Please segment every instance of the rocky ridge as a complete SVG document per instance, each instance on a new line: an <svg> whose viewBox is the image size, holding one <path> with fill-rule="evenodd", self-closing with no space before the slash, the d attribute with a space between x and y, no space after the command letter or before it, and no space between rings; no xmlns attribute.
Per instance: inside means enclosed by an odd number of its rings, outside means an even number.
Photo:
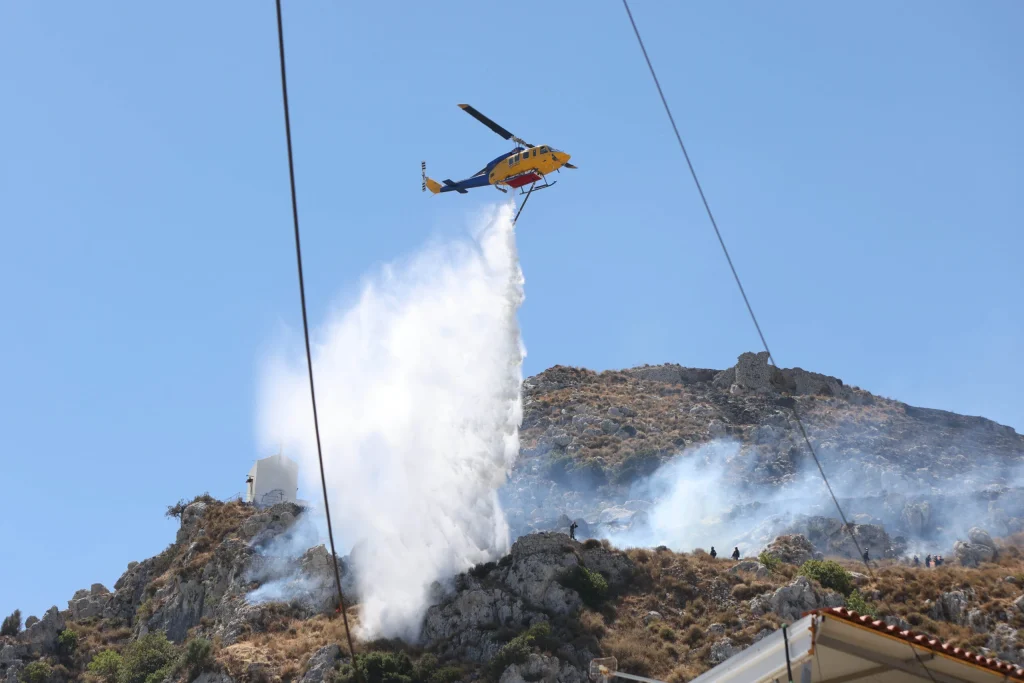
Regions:
<svg viewBox="0 0 1024 683"><path fill-rule="evenodd" d="M135 647L165 635L175 659L141 677L122 666L104 679L109 683L244 683L350 681L356 665L372 680L429 681L583 681L591 657L616 656L625 671L687 681L810 609L847 604L984 654L1024 664L1024 495L1004 482L1024 457L1022 436L991 421L907 406L798 368L775 370L758 354L743 354L735 367L720 371L665 365L602 373L559 366L526 381L521 456L503 493L516 539L509 554L436 586L419 643L359 643L357 661L349 660L335 605L332 558L324 546L302 547L306 510L286 502L264 510L202 496L169 509L181 522L174 543L158 556L131 564L110 590L98 583L74 593L63 611L55 606L14 636L0 636L0 682L61 683L86 679L88 668L106 651L136 662ZM739 446L724 470L728 484L750 495L720 513L720 523L743 526L741 561L710 557L700 549L615 549L601 536L649 527L654 500L639 496L636 484L680 452L684 460L715 439L732 439ZM851 523L846 529L827 504L812 499L784 513L766 490L798 490L806 459L788 421L790 405L798 405L826 468L834 476ZM966 500L980 527L956 531L948 545L949 563L936 569L908 566L906 556L920 539L948 539ZM850 586L823 585L812 561L838 559ZM874 580L860 573L850 532L876 565ZM357 603L346 561L341 558L343 584ZM552 530L566 529L575 519L577 540ZM866 482L861 488L843 486L852 477ZM358 603L348 615L358 624Z"/></svg>
<svg viewBox="0 0 1024 683"><path fill-rule="evenodd" d="M883 528L892 538L879 540L877 551L885 557L939 542L949 545L938 550L951 553L953 540L975 524L1001 536L1024 531L1024 490L1015 483L1024 476L1024 435L984 418L914 407L846 385L840 379L796 368L779 370L767 364L767 354L744 353L734 367L719 371L668 364L605 372L557 366L525 381L521 456L502 495L515 534L563 528L563 517L578 521L580 535L600 537L645 528L653 501L640 484L665 463L703 455L699 448L713 442L733 442L736 450L723 465L722 485L750 502L722 511L722 515L759 520L762 528L744 540L749 552L785 532L814 535L822 517L838 517L793 420L791 407L797 405L810 439L852 523ZM778 514L777 492L786 491L788 507L801 510Z"/></svg>
<svg viewBox="0 0 1024 683"><path fill-rule="evenodd" d="M875 581L857 571L857 563L846 563L847 589L808 567L829 554L807 538L795 534L774 539L760 559L713 559L705 552L676 553L664 548L622 551L594 538L581 542L561 533L535 533L517 539L508 555L434 586L434 604L424 618L421 641L415 645L392 642L360 643L357 663L370 681L403 680L437 683L459 680L585 682L588 662L597 656L616 656L624 670L671 680L687 680L742 650L808 610L844 605L873 610L888 620L1012 662L1024 662L1024 538L996 540L976 529L965 543L978 566L911 567L888 559L877 564ZM210 655L195 665L161 668L139 683L262 683L291 681L340 683L354 679L334 605L329 558L321 545L294 557L273 555L302 522L303 509L286 503L264 510L203 498L183 506L178 540L161 555L130 566L111 592L99 583L75 593L64 611L54 607L14 637L0 637L0 682L57 683L82 680L89 665L105 651L126 653L153 635L166 636L185 663L200 641L212 643ZM296 585L297 591L273 593L277 600L254 602L261 588ZM77 633L77 651L67 651L66 633ZM358 624L358 603L349 610L350 621ZM130 683L121 671L112 683ZM397 678L380 678L391 669Z"/></svg>

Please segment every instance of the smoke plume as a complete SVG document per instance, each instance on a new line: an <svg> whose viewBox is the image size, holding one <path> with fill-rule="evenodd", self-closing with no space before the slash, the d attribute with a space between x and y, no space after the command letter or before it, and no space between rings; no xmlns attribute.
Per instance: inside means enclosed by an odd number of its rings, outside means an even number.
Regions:
<svg viewBox="0 0 1024 683"><path fill-rule="evenodd" d="M521 366L524 355L516 315L524 297L515 238L511 202L485 214L473 239L427 247L411 258L387 266L364 282L358 300L346 310L339 310L317 331L313 359L323 452L332 519L339 548L355 546L351 559L361 605L361 636L417 638L432 583L508 552L510 534L496 495L519 451ZM264 369L259 425L265 445L283 444L286 454L299 459L307 491L321 489L305 359L298 353L273 358Z"/></svg>

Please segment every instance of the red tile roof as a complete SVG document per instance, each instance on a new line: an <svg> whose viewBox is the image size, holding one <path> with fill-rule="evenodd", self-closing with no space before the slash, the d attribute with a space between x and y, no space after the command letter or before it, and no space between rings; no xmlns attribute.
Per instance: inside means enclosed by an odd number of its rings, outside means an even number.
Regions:
<svg viewBox="0 0 1024 683"><path fill-rule="evenodd" d="M836 617L909 642L959 660L990 669L1014 680L1024 680L1024 668L998 659L991 658L943 643L924 634L908 630L903 630L867 615L861 615L854 611L841 607L811 610L805 614L818 614Z"/></svg>

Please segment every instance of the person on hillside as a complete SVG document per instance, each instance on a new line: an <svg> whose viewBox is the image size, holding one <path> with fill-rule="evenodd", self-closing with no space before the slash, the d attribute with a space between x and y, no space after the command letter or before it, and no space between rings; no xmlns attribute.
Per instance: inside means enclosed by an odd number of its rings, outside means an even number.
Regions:
<svg viewBox="0 0 1024 683"><path fill-rule="evenodd" d="M870 562L869 556L869 552L866 548L863 553L863 559L866 564Z"/></svg>
<svg viewBox="0 0 1024 683"><path fill-rule="evenodd" d="M913 557L912 561L912 565L915 567L919 567L920 563L919 557L915 554Z"/></svg>
<svg viewBox="0 0 1024 683"><path fill-rule="evenodd" d="M734 547L734 552L733 550L732 556L733 560L738 561L740 558L740 552L738 549L738 547Z"/></svg>
<svg viewBox="0 0 1024 683"><path fill-rule="evenodd" d="M575 541L575 531L578 527L578 524L573 520L569 528L570 532L570 538Z"/></svg>
<svg viewBox="0 0 1024 683"><path fill-rule="evenodd" d="M717 552L714 547L715 546L711 546L710 555L713 559L717 557Z"/></svg>
<svg viewBox="0 0 1024 683"><path fill-rule="evenodd" d="M935 566L937 567L941 566L943 564L944 560L943 556L939 555L937 557L936 555Z"/></svg>
<svg viewBox="0 0 1024 683"><path fill-rule="evenodd" d="M925 559L925 564L926 568L931 568L932 566L932 558L931 554L928 554Z"/></svg>

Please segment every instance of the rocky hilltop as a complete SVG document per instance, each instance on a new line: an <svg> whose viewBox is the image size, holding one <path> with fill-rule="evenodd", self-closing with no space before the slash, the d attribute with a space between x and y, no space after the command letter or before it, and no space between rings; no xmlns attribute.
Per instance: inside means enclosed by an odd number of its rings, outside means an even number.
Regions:
<svg viewBox="0 0 1024 683"><path fill-rule="evenodd" d="M444 683L461 680L583 682L590 658L614 655L624 671L672 681L688 681L809 610L843 606L987 655L1024 665L1024 499L1017 484L1024 456L1024 437L988 420L908 406L802 369L772 369L763 354L743 354L735 367L717 371L666 365L600 373L558 366L525 381L521 455L502 494L515 540L510 553L435 586L418 643L357 641L354 661L348 654L334 587L334 557L310 534L310 511L287 502L265 509L203 495L167 509L181 524L173 542L158 556L130 564L112 588L92 583L40 617L11 614L0 629L0 683L278 683L318 683L377 682ZM796 407L851 524L841 523L791 419ZM360 608L347 558L337 558L351 622L358 625ZM664 514L677 486L684 486L683 514ZM940 566L927 567L910 556L927 552L949 558ZM714 558L703 538L714 538L723 552ZM861 563L857 546L870 552L872 572ZM742 551L740 560L725 559L734 543ZM575 539L565 533L575 520Z"/></svg>
<svg viewBox="0 0 1024 683"><path fill-rule="evenodd" d="M890 557L908 551L945 552L974 525L1001 536L1024 530L1024 435L984 418L910 406L846 384L840 379L799 369L777 369L767 363L767 354L744 353L733 368L721 370L687 368L672 364L603 372L557 366L525 381L521 457L503 494L510 523L517 534L566 527L575 518L583 535L606 536L636 527L641 537L655 494L646 483L666 463L709 457L701 449L713 443L730 445L715 486L745 503L708 511L725 518L747 521L747 536L731 535L745 550L753 550L780 533L831 534L835 544L843 544L823 518L838 517L792 414L797 408L810 440L851 522L884 527L886 537L871 529L877 552Z"/></svg>

